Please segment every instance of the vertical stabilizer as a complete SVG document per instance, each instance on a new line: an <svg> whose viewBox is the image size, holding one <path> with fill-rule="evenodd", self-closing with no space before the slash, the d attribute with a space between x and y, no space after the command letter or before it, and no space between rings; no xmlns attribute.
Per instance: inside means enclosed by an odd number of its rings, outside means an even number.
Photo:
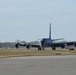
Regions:
<svg viewBox="0 0 76 75"><path fill-rule="evenodd" d="M51 39L51 24L50 22L50 26L49 35L49 39Z"/></svg>

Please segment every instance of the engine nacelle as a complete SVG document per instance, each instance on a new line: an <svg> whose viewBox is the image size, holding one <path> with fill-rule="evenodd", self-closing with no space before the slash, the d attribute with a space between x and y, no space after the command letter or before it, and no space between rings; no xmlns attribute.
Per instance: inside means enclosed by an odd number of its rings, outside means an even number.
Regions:
<svg viewBox="0 0 76 75"><path fill-rule="evenodd" d="M64 49L65 48L65 44L61 44L61 48Z"/></svg>
<svg viewBox="0 0 76 75"><path fill-rule="evenodd" d="M26 46L27 49L30 49L31 47L30 43L29 45L28 43Z"/></svg>
<svg viewBox="0 0 76 75"><path fill-rule="evenodd" d="M15 47L18 48L19 48L19 43L15 44Z"/></svg>
<svg viewBox="0 0 76 75"><path fill-rule="evenodd" d="M76 47L76 41L73 45Z"/></svg>

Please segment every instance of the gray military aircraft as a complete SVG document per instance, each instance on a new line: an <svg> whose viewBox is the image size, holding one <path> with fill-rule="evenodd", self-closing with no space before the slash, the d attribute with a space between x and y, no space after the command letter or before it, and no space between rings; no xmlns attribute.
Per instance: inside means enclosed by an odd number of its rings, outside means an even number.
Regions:
<svg viewBox="0 0 76 75"><path fill-rule="evenodd" d="M19 48L19 46L24 46L28 49L32 48L30 47L38 48L38 50L44 50L46 46L47 47L51 47L53 49L51 50L56 50L57 47L61 47L63 49L67 47L65 46L69 46L74 45L72 46L76 47L76 41L66 42L67 41L58 42L54 42L58 40L63 40L65 38L56 39L52 39L51 36L51 24L50 24L49 37L50 38L42 38L42 41L41 39L40 44L36 44L26 43L19 43L17 42L15 46L17 48Z"/></svg>

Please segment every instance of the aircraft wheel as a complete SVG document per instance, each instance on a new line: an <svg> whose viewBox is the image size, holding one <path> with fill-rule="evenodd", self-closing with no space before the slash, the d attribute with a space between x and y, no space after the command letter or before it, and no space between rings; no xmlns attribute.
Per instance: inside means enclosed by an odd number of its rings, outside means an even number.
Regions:
<svg viewBox="0 0 76 75"><path fill-rule="evenodd" d="M74 48L70 49L68 50L74 50Z"/></svg>
<svg viewBox="0 0 76 75"><path fill-rule="evenodd" d="M52 47L52 50L56 50L56 47Z"/></svg>
<svg viewBox="0 0 76 75"><path fill-rule="evenodd" d="M38 47L38 51L41 50L41 47Z"/></svg>

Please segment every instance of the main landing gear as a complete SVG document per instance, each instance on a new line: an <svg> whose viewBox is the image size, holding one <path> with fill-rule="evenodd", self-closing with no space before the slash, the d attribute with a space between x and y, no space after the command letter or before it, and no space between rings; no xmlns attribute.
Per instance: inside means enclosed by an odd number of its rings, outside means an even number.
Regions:
<svg viewBox="0 0 76 75"><path fill-rule="evenodd" d="M38 46L38 51L45 50L45 48L40 46L39 48ZM52 50L56 50L56 47L52 47Z"/></svg>
<svg viewBox="0 0 76 75"><path fill-rule="evenodd" d="M38 47L38 51L41 50L45 50L45 48L43 47Z"/></svg>
<svg viewBox="0 0 76 75"><path fill-rule="evenodd" d="M52 50L56 50L56 47L52 47Z"/></svg>

